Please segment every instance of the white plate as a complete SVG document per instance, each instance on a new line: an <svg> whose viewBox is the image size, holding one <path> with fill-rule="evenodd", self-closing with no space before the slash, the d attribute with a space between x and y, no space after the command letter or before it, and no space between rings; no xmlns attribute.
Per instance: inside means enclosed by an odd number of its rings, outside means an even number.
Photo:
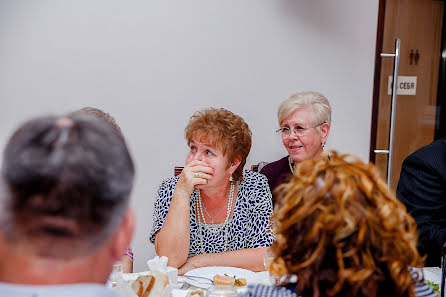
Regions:
<svg viewBox="0 0 446 297"><path fill-rule="evenodd" d="M425 267L421 270L423 270L423 272L425 280L428 280L436 284L440 285L441 283L441 269L438 267Z"/></svg>
<svg viewBox="0 0 446 297"><path fill-rule="evenodd" d="M256 273L249 270L238 268L233 267L215 266L211 266L209 267L203 267L191 270L184 274L187 276L197 276L204 277L208 278L212 280L215 275L218 274L222 275L225 274L232 276L236 275L236 278L245 278L247 281L247 285L255 284L263 281ZM211 285L197 281L198 280L189 279L185 277L184 280L185 281L193 286L205 289L208 289ZM237 288L246 288L246 286L242 287Z"/></svg>

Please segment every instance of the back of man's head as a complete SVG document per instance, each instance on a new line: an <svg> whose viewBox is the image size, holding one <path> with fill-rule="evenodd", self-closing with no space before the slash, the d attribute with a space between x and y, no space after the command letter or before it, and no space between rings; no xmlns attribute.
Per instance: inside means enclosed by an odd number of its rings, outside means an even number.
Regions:
<svg viewBox="0 0 446 297"><path fill-rule="evenodd" d="M5 148L1 172L6 191L1 206L1 225L5 241L13 246L27 247L29 253L41 258L70 259L80 256L88 256L102 246L116 231L124 219L127 209L134 176L134 168L132 160L123 139L115 129L101 120L89 115L70 115L62 117L42 117L26 122L13 134Z"/></svg>

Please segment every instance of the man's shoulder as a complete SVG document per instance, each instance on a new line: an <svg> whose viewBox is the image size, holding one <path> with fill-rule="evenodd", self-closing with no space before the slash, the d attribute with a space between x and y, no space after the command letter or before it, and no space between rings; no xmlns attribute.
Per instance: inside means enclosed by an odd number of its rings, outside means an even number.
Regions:
<svg viewBox="0 0 446 297"><path fill-rule="evenodd" d="M84 283L60 285L22 285L6 283L0 283L0 296L19 297L26 296L53 297L59 296L72 297L119 297L120 295L108 288L103 284Z"/></svg>
<svg viewBox="0 0 446 297"><path fill-rule="evenodd" d="M422 156L429 156L435 154L439 152L446 152L446 138L442 138L440 139L435 141L427 145L420 148L410 155L411 156L419 157Z"/></svg>
<svg viewBox="0 0 446 297"><path fill-rule="evenodd" d="M407 162L428 166L430 166L434 168L443 167L446 169L446 138L442 138L420 148L411 154L405 159L404 163L409 163Z"/></svg>

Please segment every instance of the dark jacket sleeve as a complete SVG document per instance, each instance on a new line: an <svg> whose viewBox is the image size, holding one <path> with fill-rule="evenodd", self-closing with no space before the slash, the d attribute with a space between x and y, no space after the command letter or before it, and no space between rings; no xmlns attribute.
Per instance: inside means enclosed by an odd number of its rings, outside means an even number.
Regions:
<svg viewBox="0 0 446 297"><path fill-rule="evenodd" d="M426 264L431 266L440 264L441 254L441 248L446 239L446 217L445 213L446 207L446 200L444 178L442 171L442 166L446 166L446 164L438 164L443 161L437 159L436 152L426 154L422 151L410 155L403 163L401 171L400 178L397 188L397 197L405 204L408 211L414 218L417 222L419 233L419 249L422 254L428 253L428 260Z"/></svg>

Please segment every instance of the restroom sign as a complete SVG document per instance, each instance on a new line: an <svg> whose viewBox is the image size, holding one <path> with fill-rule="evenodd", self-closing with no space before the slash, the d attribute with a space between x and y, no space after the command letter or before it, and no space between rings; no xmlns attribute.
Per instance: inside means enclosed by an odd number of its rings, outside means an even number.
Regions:
<svg viewBox="0 0 446 297"><path fill-rule="evenodd" d="M398 76L397 91L397 95L416 95L417 80L417 76ZM389 76L388 83L388 95L392 95L392 86L393 76Z"/></svg>

